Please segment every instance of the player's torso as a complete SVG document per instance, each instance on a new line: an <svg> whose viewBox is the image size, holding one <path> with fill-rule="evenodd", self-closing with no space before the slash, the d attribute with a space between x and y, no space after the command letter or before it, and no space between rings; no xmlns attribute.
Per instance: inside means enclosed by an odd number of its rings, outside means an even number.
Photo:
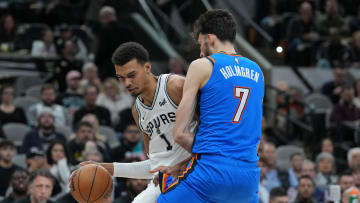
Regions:
<svg viewBox="0 0 360 203"><path fill-rule="evenodd" d="M167 91L166 86L169 75L165 74L159 76L152 106L147 106L141 102L139 96L136 100L136 108L139 118L139 128L150 137L149 148L149 157L152 163L152 168L161 165L172 165L181 161L191 155L177 144L175 142L173 138L172 132L175 122L177 106L171 99Z"/></svg>

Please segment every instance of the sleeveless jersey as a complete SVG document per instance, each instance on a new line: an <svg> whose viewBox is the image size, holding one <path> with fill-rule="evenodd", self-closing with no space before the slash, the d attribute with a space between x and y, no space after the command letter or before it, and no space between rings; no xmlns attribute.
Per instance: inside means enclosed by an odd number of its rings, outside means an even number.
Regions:
<svg viewBox="0 0 360 203"><path fill-rule="evenodd" d="M186 150L181 147L174 141L172 133L175 121L177 106L171 99L167 92L166 86L170 74L163 74L158 77L157 87L156 88L153 101L151 107L145 105L141 100L139 96L137 98L135 104L139 119L138 121L140 130L147 134L150 138L149 147L149 158L151 162L151 167L152 169L161 165L168 166L178 163L191 156Z"/></svg>
<svg viewBox="0 0 360 203"><path fill-rule="evenodd" d="M200 90L200 124L195 139L193 147L193 153L217 154L226 157L247 162L254 162L258 160L257 151L257 146L261 137L262 103L264 95L264 80L262 71L256 63L246 58L239 55L230 55L220 52L207 57L212 62L213 66L212 73L207 83Z"/></svg>

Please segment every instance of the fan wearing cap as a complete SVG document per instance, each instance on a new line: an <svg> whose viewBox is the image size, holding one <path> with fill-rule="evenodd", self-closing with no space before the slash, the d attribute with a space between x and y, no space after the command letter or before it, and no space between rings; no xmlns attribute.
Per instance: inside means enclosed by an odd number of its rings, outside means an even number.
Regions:
<svg viewBox="0 0 360 203"><path fill-rule="evenodd" d="M66 84L67 88L65 92L64 93L60 93L56 100L56 103L65 107L71 115L77 110L83 106L84 105L84 101L83 96L80 89L81 74L79 71L73 70L69 72L68 72L66 76Z"/></svg>
<svg viewBox="0 0 360 203"><path fill-rule="evenodd" d="M35 147L40 150L45 150L50 141L54 139L57 139L65 141L65 136L61 133L55 131L55 118L51 110L47 108L42 109L42 110L38 116L38 126L31 131L25 135L22 145L21 150L22 153L29 153L31 149L31 148Z"/></svg>
<svg viewBox="0 0 360 203"><path fill-rule="evenodd" d="M12 160L16 152L16 149L14 143L8 140L5 140L0 142L0 196L4 196L9 185L10 179L13 172L20 167L14 164Z"/></svg>
<svg viewBox="0 0 360 203"><path fill-rule="evenodd" d="M33 147L26 153L26 157L27 171L31 173L32 172L38 169L44 168L45 166L45 156L44 151L41 150L36 147Z"/></svg>

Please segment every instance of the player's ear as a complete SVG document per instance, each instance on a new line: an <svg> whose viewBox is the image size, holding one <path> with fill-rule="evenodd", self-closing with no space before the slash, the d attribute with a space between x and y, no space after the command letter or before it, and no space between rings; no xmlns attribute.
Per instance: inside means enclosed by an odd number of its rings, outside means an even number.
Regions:
<svg viewBox="0 0 360 203"><path fill-rule="evenodd" d="M146 62L144 66L146 73L150 73L151 71L151 64L148 62Z"/></svg>
<svg viewBox="0 0 360 203"><path fill-rule="evenodd" d="M207 40L210 46L214 46L215 42L215 37L216 39L215 35L211 34L207 34Z"/></svg>

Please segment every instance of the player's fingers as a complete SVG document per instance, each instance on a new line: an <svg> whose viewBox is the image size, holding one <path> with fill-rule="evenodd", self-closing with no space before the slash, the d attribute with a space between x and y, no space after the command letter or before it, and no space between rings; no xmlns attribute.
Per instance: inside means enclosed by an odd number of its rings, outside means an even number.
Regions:
<svg viewBox="0 0 360 203"><path fill-rule="evenodd" d="M160 166L156 168L149 171L151 173L155 173L159 171L164 173L165 166L164 168L164 166Z"/></svg>
<svg viewBox="0 0 360 203"><path fill-rule="evenodd" d="M83 161L85 162L81 162L80 165L80 166L84 166L90 164L96 164L96 162L90 161Z"/></svg>
<svg viewBox="0 0 360 203"><path fill-rule="evenodd" d="M153 180L154 185L157 186L159 182L159 175L156 175Z"/></svg>

